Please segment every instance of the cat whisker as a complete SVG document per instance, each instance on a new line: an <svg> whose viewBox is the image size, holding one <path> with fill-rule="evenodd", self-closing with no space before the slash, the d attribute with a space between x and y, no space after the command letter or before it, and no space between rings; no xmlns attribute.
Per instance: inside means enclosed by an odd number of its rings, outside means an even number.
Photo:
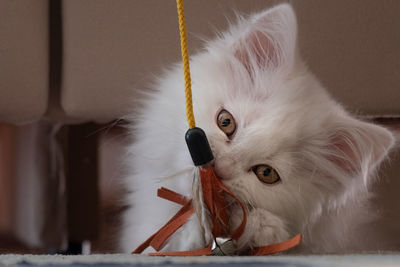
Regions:
<svg viewBox="0 0 400 267"><path fill-rule="evenodd" d="M178 176L186 173L193 172L194 167L193 166L189 166L191 167L188 167L177 172L163 176L158 177L157 179L159 180L166 179L170 179L178 177Z"/></svg>

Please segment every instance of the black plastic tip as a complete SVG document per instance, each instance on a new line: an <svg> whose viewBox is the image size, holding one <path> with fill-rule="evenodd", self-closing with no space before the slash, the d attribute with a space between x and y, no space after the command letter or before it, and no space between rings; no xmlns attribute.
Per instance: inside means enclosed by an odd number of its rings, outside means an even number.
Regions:
<svg viewBox="0 0 400 267"><path fill-rule="evenodd" d="M211 149L204 131L200 128L196 127L188 130L185 135L186 142L188 146L191 156L195 166L199 166L204 165L208 163L214 159Z"/></svg>

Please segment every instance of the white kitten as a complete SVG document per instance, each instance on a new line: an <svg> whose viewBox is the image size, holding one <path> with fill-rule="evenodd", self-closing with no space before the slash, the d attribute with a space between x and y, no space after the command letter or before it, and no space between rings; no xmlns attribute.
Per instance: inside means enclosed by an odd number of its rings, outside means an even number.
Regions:
<svg viewBox="0 0 400 267"><path fill-rule="evenodd" d="M248 221L245 232L237 244L242 249L265 245L285 240L301 232L304 237L300 249L309 252L338 252L358 248L352 240L360 237L352 234L359 225L356 219L369 220L373 218L366 206L368 195L367 187L373 180L375 170L394 144L394 138L387 129L352 118L338 103L333 100L301 61L296 47L297 29L295 14L290 5L284 4L242 20L215 40L207 43L205 51L192 56L191 66L193 86L194 111L197 125L206 132L215 157L215 171L226 186L248 206ZM154 88L158 91L148 97L140 114L132 116L135 142L128 146L126 163L129 168L125 183L130 192L126 200L131 207L124 214L121 244L123 251L130 252L157 230L175 214L181 206L156 197L156 190L162 186L191 197L193 166L184 138L187 127L185 114L182 66L176 66L162 77ZM206 246L197 218L194 216L172 236L164 250L169 251L198 249ZM234 207L231 211L231 222L233 226L238 223L240 213Z"/></svg>

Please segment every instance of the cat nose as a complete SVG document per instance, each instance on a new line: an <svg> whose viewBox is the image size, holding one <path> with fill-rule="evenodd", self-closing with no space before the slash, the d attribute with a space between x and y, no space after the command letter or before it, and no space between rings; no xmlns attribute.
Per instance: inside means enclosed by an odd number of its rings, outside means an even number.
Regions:
<svg viewBox="0 0 400 267"><path fill-rule="evenodd" d="M222 157L220 158L216 158L214 162L214 169L215 173L218 177L219 178L223 180L227 179L231 179L232 177L234 166L234 160L230 158L226 157Z"/></svg>

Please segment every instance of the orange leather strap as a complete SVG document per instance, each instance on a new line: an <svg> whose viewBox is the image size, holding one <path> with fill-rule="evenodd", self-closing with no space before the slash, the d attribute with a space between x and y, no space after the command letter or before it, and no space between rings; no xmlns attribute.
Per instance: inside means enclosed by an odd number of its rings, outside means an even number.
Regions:
<svg viewBox="0 0 400 267"><path fill-rule="evenodd" d="M133 251L132 254L138 254L143 252L147 247L152 246L157 252L163 247L166 240L178 229L187 221L194 212L194 208L192 206L191 200L188 200L183 206L166 224ZM157 191L159 196L183 205L182 199L186 199L183 196L170 190L162 188ZM179 196L179 198L176 197Z"/></svg>
<svg viewBox="0 0 400 267"><path fill-rule="evenodd" d="M211 248L208 247L206 248L196 250L186 251L167 252L163 252L149 253L149 256L197 256L212 255L212 251Z"/></svg>
<svg viewBox="0 0 400 267"><path fill-rule="evenodd" d="M183 206L188 202L191 201L182 195L166 188L164 187L160 187L162 188L158 189L157 194L158 197L163 198L172 202L174 202Z"/></svg>
<svg viewBox="0 0 400 267"><path fill-rule="evenodd" d="M156 251L158 251L162 249L166 240L178 229L189 219L194 212L194 208L191 205L191 203L189 203L183 207L171 220L171 221L161 228L154 238L153 239L150 244Z"/></svg>
<svg viewBox="0 0 400 267"><path fill-rule="evenodd" d="M294 237L288 240L282 242L269 245L255 248L248 254L251 255L256 256L265 255L269 255L285 251L290 249L300 244L302 236L303 235L299 234Z"/></svg>
<svg viewBox="0 0 400 267"><path fill-rule="evenodd" d="M155 236L158 232L157 232L152 235L145 241L140 245L133 251L132 250L131 254L138 254L142 253L145 249L149 247L151 242Z"/></svg>

